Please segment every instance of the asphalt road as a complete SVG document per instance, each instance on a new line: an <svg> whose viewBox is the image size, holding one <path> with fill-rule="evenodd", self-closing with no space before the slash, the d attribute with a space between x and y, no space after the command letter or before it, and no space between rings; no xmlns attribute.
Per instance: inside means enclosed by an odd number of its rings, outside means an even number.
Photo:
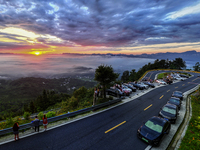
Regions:
<svg viewBox="0 0 200 150"><path fill-rule="evenodd" d="M167 101L170 97L173 91L178 90L184 92L194 87L198 84L200 84L200 78L194 76L184 81L161 87L151 91L142 96L122 105L84 119L62 126L58 128L37 134L20 140L15 142L11 142L0 146L0 150L8 150L13 149L18 150L27 150L31 149L42 150L48 149L57 150L123 150L144 150L148 145L139 139L137 137L136 133L138 128L147 120L151 117L158 114L160 109Z"/></svg>

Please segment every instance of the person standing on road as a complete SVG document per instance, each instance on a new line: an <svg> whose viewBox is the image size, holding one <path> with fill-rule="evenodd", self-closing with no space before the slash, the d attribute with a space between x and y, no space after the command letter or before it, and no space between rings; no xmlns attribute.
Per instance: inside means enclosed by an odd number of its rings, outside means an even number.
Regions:
<svg viewBox="0 0 200 150"><path fill-rule="evenodd" d="M33 122L35 126L35 133L36 131L36 127L38 130L39 133L39 125L40 121L36 115L34 122L33 120Z"/></svg>
<svg viewBox="0 0 200 150"><path fill-rule="evenodd" d="M47 128L48 123L46 115L44 115L43 120L43 125L46 132Z"/></svg>
<svg viewBox="0 0 200 150"><path fill-rule="evenodd" d="M95 106L97 99L97 89L95 87L94 92L94 97L93 102L93 106Z"/></svg>
<svg viewBox="0 0 200 150"><path fill-rule="evenodd" d="M18 129L19 131L19 126L17 122L15 122L13 126L13 132L15 136L15 142L16 140L16 135L18 140L19 140L19 133Z"/></svg>
<svg viewBox="0 0 200 150"><path fill-rule="evenodd" d="M100 89L98 87L97 92L97 97L99 97Z"/></svg>

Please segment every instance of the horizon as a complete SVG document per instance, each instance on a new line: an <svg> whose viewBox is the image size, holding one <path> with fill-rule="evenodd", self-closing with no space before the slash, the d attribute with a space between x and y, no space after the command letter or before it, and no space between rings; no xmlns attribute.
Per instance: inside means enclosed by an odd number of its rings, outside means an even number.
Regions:
<svg viewBox="0 0 200 150"><path fill-rule="evenodd" d="M200 22L195 18L200 18L200 2L197 0L193 1L181 0L174 1L172 0L152 2L131 0L117 1L83 1L79 0L75 1L67 0L54 1L56 0L38 1L34 0L26 1L22 0L9 2L4 0L0 1L0 21L0 53L29 54L36 56L47 54L61 54L66 53L89 54L105 54L109 53L113 54L140 55L144 53L147 54L151 54L173 52L180 53L193 50L200 52L200 37L197 31L200 29Z"/></svg>
<svg viewBox="0 0 200 150"><path fill-rule="evenodd" d="M64 55L68 54L75 55L124 55L131 56L132 54L134 56L147 55L145 54L149 55L162 54L166 54L170 53L175 54L179 54L189 52L194 52L198 53L198 51L194 50L187 50L189 51L177 52L167 52L151 53L152 54L144 53L134 55L133 54L117 53L70 53L54 54L47 54L49 53L45 54L41 54L35 53L37 54L33 53L35 54L22 54L18 53L20 54L16 53L0 53L0 55L34 55L38 56L43 55Z"/></svg>

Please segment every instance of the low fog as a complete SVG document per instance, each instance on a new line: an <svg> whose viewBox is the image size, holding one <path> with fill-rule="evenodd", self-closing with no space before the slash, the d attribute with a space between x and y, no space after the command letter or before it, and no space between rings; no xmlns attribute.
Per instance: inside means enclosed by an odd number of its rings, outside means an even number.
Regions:
<svg viewBox="0 0 200 150"><path fill-rule="evenodd" d="M46 56L16 55L2 55L0 58L0 79L12 78L25 77L40 77L49 78L74 76L79 76L83 75L94 76L95 69L102 64L107 65L111 65L114 69L114 71L121 74L126 70L132 71L130 70L135 69L136 71L144 65L150 62L153 63L155 59L133 58L122 57L100 56L90 56L68 55L50 55Z"/></svg>

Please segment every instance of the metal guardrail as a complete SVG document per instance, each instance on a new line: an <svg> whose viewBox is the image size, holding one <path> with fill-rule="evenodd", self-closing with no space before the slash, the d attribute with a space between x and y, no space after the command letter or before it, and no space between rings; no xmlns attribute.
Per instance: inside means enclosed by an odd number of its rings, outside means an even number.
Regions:
<svg viewBox="0 0 200 150"><path fill-rule="evenodd" d="M121 101L122 99L123 98L118 98L120 99L111 100L107 102L94 106L87 108L83 109L73 112L61 115L54 117L48 118L48 123L60 120L65 118L72 117L79 114L88 112L94 110L96 110L103 107L108 106ZM32 123L28 123L26 124L20 125L19 128L20 126L19 130L21 131L22 129L22 131L26 129L28 129L34 126L34 124ZM0 136L8 133L12 133L13 132L13 128L11 127L12 128L8 128L1 130L0 131ZM39 124L42 125L43 123L43 122L41 119Z"/></svg>

